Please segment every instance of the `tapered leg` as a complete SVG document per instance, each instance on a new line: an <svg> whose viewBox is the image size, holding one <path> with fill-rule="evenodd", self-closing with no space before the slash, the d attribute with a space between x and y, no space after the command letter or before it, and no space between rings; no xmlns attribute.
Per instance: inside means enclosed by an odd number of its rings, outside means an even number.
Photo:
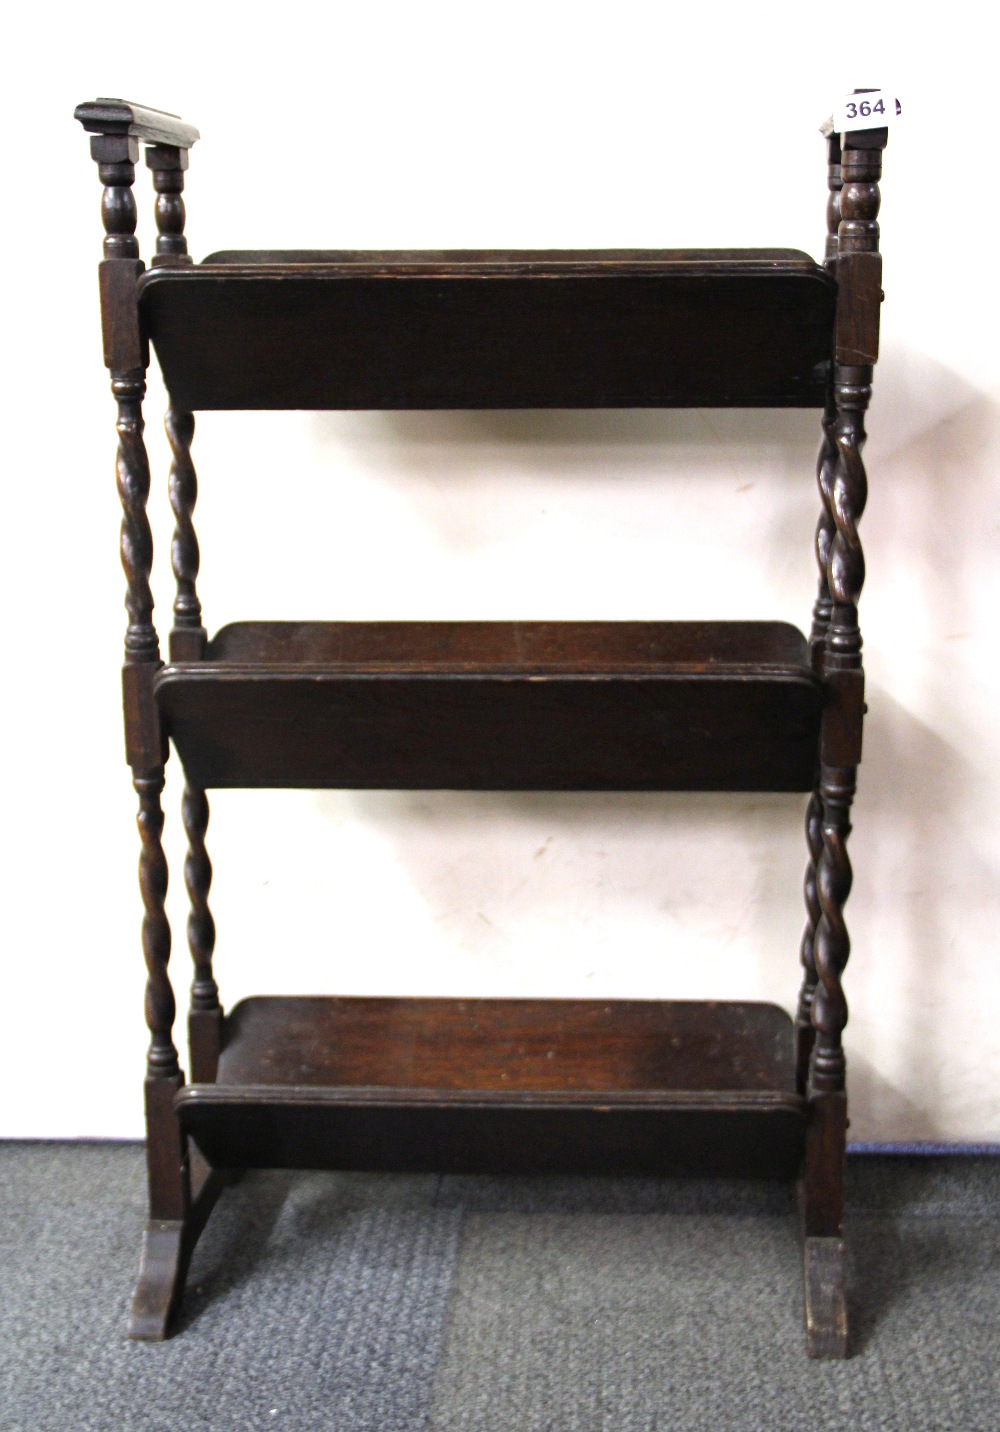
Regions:
<svg viewBox="0 0 1000 1432"><path fill-rule="evenodd" d="M803 1259L807 1352L812 1359L841 1360L848 1356L848 1324L845 1283L845 1246L842 1238L806 1236L803 1241Z"/></svg>
<svg viewBox="0 0 1000 1432"><path fill-rule="evenodd" d="M800 1189L805 1314L807 1353L812 1358L841 1359L848 1357L848 1327L843 1230L844 1184L846 1153L847 1106L845 1093L814 1094L811 1100L805 1164Z"/></svg>

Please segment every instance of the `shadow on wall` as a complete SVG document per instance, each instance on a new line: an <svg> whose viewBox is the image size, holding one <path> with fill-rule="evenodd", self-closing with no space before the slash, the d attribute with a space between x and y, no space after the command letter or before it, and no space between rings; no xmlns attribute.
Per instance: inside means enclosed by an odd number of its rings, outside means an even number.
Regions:
<svg viewBox="0 0 1000 1432"><path fill-rule="evenodd" d="M797 995L802 908L798 893L804 856L802 830L803 796L657 793L356 792L348 799L359 823L376 825L421 907L430 912L443 940L466 956L496 960L501 982L507 963L541 983L570 979L575 993L587 993L588 963L596 959L602 980L611 979L618 993L650 997L669 994L679 978L691 979L690 958L707 944L725 955L775 964L783 977L775 984L791 1007ZM530 939L548 969L534 972L518 961L518 939ZM784 912L783 931L775 935L775 910Z"/></svg>
<svg viewBox="0 0 1000 1432"><path fill-rule="evenodd" d="M536 520L548 496L571 517L580 501L588 521L612 539L632 511L639 534L662 534L664 581L669 581L671 561L706 533L738 561L740 537L748 535L745 512L730 497L755 487L768 503L752 530L755 589L762 589L790 558L807 551L817 510L814 474L820 415L812 410L727 410L723 409L322 413L310 414L311 431L324 466L344 465L376 482L388 501L411 511L442 554L478 553L499 541L519 536ZM881 587L887 585L899 563L932 585L945 576L957 613L970 594L960 584L964 554L982 540L982 509L992 492L1000 442L998 402L926 353L887 345L876 373L867 458L872 474L871 498L862 531ZM317 525L335 533L343 526L342 492L314 494L331 516ZM702 530L679 542L673 508L679 500L681 511L704 510Z"/></svg>
<svg viewBox="0 0 1000 1432"><path fill-rule="evenodd" d="M913 604L897 623L896 640L926 663L941 654L935 639L955 640L971 634L990 585L996 583L996 540L1000 532L1000 403L994 395L976 390L957 375L923 355L905 354L890 363L888 380L871 417L872 438L867 455L871 476L871 496L862 531L873 575L871 601L881 609L896 590L906 590Z"/></svg>
<svg viewBox="0 0 1000 1432"><path fill-rule="evenodd" d="M869 711L851 851L856 879L847 913L855 947L846 980L849 1001L854 987L864 980L869 997L853 997L895 1070L892 1082L868 1062L851 1057L851 1082L866 1127L892 1129L896 1138L934 1138L939 1132L930 1111L942 1107L947 1090L947 1069L954 1056L955 1018L963 1002L976 1000L976 984L962 977L954 958L958 939L973 922L995 928L1000 916L1000 869L990 854L975 815L982 793L981 774L967 758L877 685L869 691ZM857 1128L851 1136L864 1137L865 1128ZM942 1018L951 1005L955 1013Z"/></svg>
<svg viewBox="0 0 1000 1432"><path fill-rule="evenodd" d="M629 469L628 453L654 449L658 461L670 462L673 446L704 450L728 445L738 450L783 450L804 442L813 447L818 424L817 415L809 410L655 409L507 409L455 411L385 411L365 416L379 420L363 435L355 432L352 413L333 412L313 414L319 441L359 443L358 460L365 461L381 448L395 451L401 483L408 472L431 464L440 478L464 484L480 465L469 460L494 451L511 454L511 463L493 464L503 471L531 472L551 463L553 451L564 475L572 478L603 469L603 461L591 462L589 454L622 450L622 468Z"/></svg>
<svg viewBox="0 0 1000 1432"><path fill-rule="evenodd" d="M892 972L879 975L878 1035L893 1044L893 1085L861 1066L855 1082L865 1123L901 1138L932 1138L940 1132L930 1111L957 1109L985 1098L1000 1058L996 1035L981 1011L995 985L981 966L982 952L1000 923L1000 861L997 857L997 681L990 593L997 591L996 554L1000 523L1000 403L926 355L907 351L885 355L885 380L878 389L868 454L873 497L862 530L869 559L869 707L857 827L852 845L859 874L854 898L877 935L865 956Z"/></svg>
<svg viewBox="0 0 1000 1432"><path fill-rule="evenodd" d="M456 498L468 492L466 484L479 473L531 474L543 469L575 481L609 471L640 471L651 480L676 465L676 453L714 467L720 462L772 452L798 459L808 458L804 471L810 475L818 438L819 414L813 410L651 409L388 411L375 413L323 412L310 415L318 444L349 450L360 465L371 464L409 494L408 477L422 472L451 487ZM934 431L953 424L944 435L944 452L954 457L956 436L978 446L985 437L997 441L997 403L931 355L887 342L876 370L869 429L877 428L880 458L934 451ZM929 438L929 448L917 447Z"/></svg>
<svg viewBox="0 0 1000 1432"><path fill-rule="evenodd" d="M318 443L348 457L356 470L370 472L394 498L417 510L421 522L447 552L475 551L526 529L535 521L548 496L560 504L581 500L592 520L594 500L602 504L598 517L614 524L637 498L646 529L670 531L664 514L681 484L700 493L715 506L721 491L746 490L763 466L782 501L807 493L811 501L819 416L812 411L644 410L506 410L500 411L343 413L315 414L313 420ZM765 563L798 533L802 542L801 513L792 505L788 527L782 515L761 556ZM715 510L712 526L719 526L723 509Z"/></svg>

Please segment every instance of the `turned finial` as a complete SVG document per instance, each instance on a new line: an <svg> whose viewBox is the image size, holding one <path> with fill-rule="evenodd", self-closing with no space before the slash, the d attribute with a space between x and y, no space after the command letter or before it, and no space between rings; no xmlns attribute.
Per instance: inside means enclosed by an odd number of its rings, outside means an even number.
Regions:
<svg viewBox="0 0 1000 1432"><path fill-rule="evenodd" d="M147 164L153 172L157 199L156 212L159 235L154 262L189 262L184 234L183 174L188 164L188 150L200 138L198 130L171 113L155 110L119 98L100 98L77 105L73 116L91 136L91 155L98 165L105 191L102 209L106 234L104 249L105 258L139 258L139 247L135 238L136 210L132 189L140 143L147 144Z"/></svg>
<svg viewBox="0 0 1000 1432"><path fill-rule="evenodd" d="M156 193L155 214L158 234L152 266L186 265L192 262L188 252L187 240L184 233L186 214L183 196L184 175L189 163L189 152L176 146L164 145L147 146L145 158L147 166L152 172L154 189Z"/></svg>
<svg viewBox="0 0 1000 1432"><path fill-rule="evenodd" d="M103 251L105 259L122 258L139 259L139 246L136 238L137 210L132 188L135 178L135 168L139 155L139 140L127 135L99 135L92 135L90 143L91 157L97 162L99 178L105 187L102 197L101 212L105 233Z"/></svg>

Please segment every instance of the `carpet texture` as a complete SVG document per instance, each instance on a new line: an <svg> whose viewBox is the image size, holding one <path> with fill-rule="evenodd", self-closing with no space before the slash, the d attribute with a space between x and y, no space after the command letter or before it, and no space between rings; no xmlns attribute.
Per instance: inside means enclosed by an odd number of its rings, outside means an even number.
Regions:
<svg viewBox="0 0 1000 1432"><path fill-rule="evenodd" d="M0 1429L9 1432L203 1432L271 1428L371 1432L711 1432L994 1431L1000 1426L1000 1158L859 1156L851 1161L849 1218L854 1355L846 1364L811 1364L804 1355L798 1252L790 1192L781 1186L728 1181L453 1178L283 1173L255 1173L224 1194L194 1255L179 1333L166 1345L129 1344L123 1332L143 1217L143 1158L135 1145L0 1144Z"/></svg>

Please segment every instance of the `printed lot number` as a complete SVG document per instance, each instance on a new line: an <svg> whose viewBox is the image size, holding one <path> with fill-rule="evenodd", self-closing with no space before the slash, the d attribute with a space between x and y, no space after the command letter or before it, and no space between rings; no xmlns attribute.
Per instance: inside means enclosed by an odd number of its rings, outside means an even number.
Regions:
<svg viewBox="0 0 1000 1432"><path fill-rule="evenodd" d="M833 129L839 133L869 128L878 128L886 126L900 114L901 108L897 100L879 90L849 96L839 103L833 116Z"/></svg>

